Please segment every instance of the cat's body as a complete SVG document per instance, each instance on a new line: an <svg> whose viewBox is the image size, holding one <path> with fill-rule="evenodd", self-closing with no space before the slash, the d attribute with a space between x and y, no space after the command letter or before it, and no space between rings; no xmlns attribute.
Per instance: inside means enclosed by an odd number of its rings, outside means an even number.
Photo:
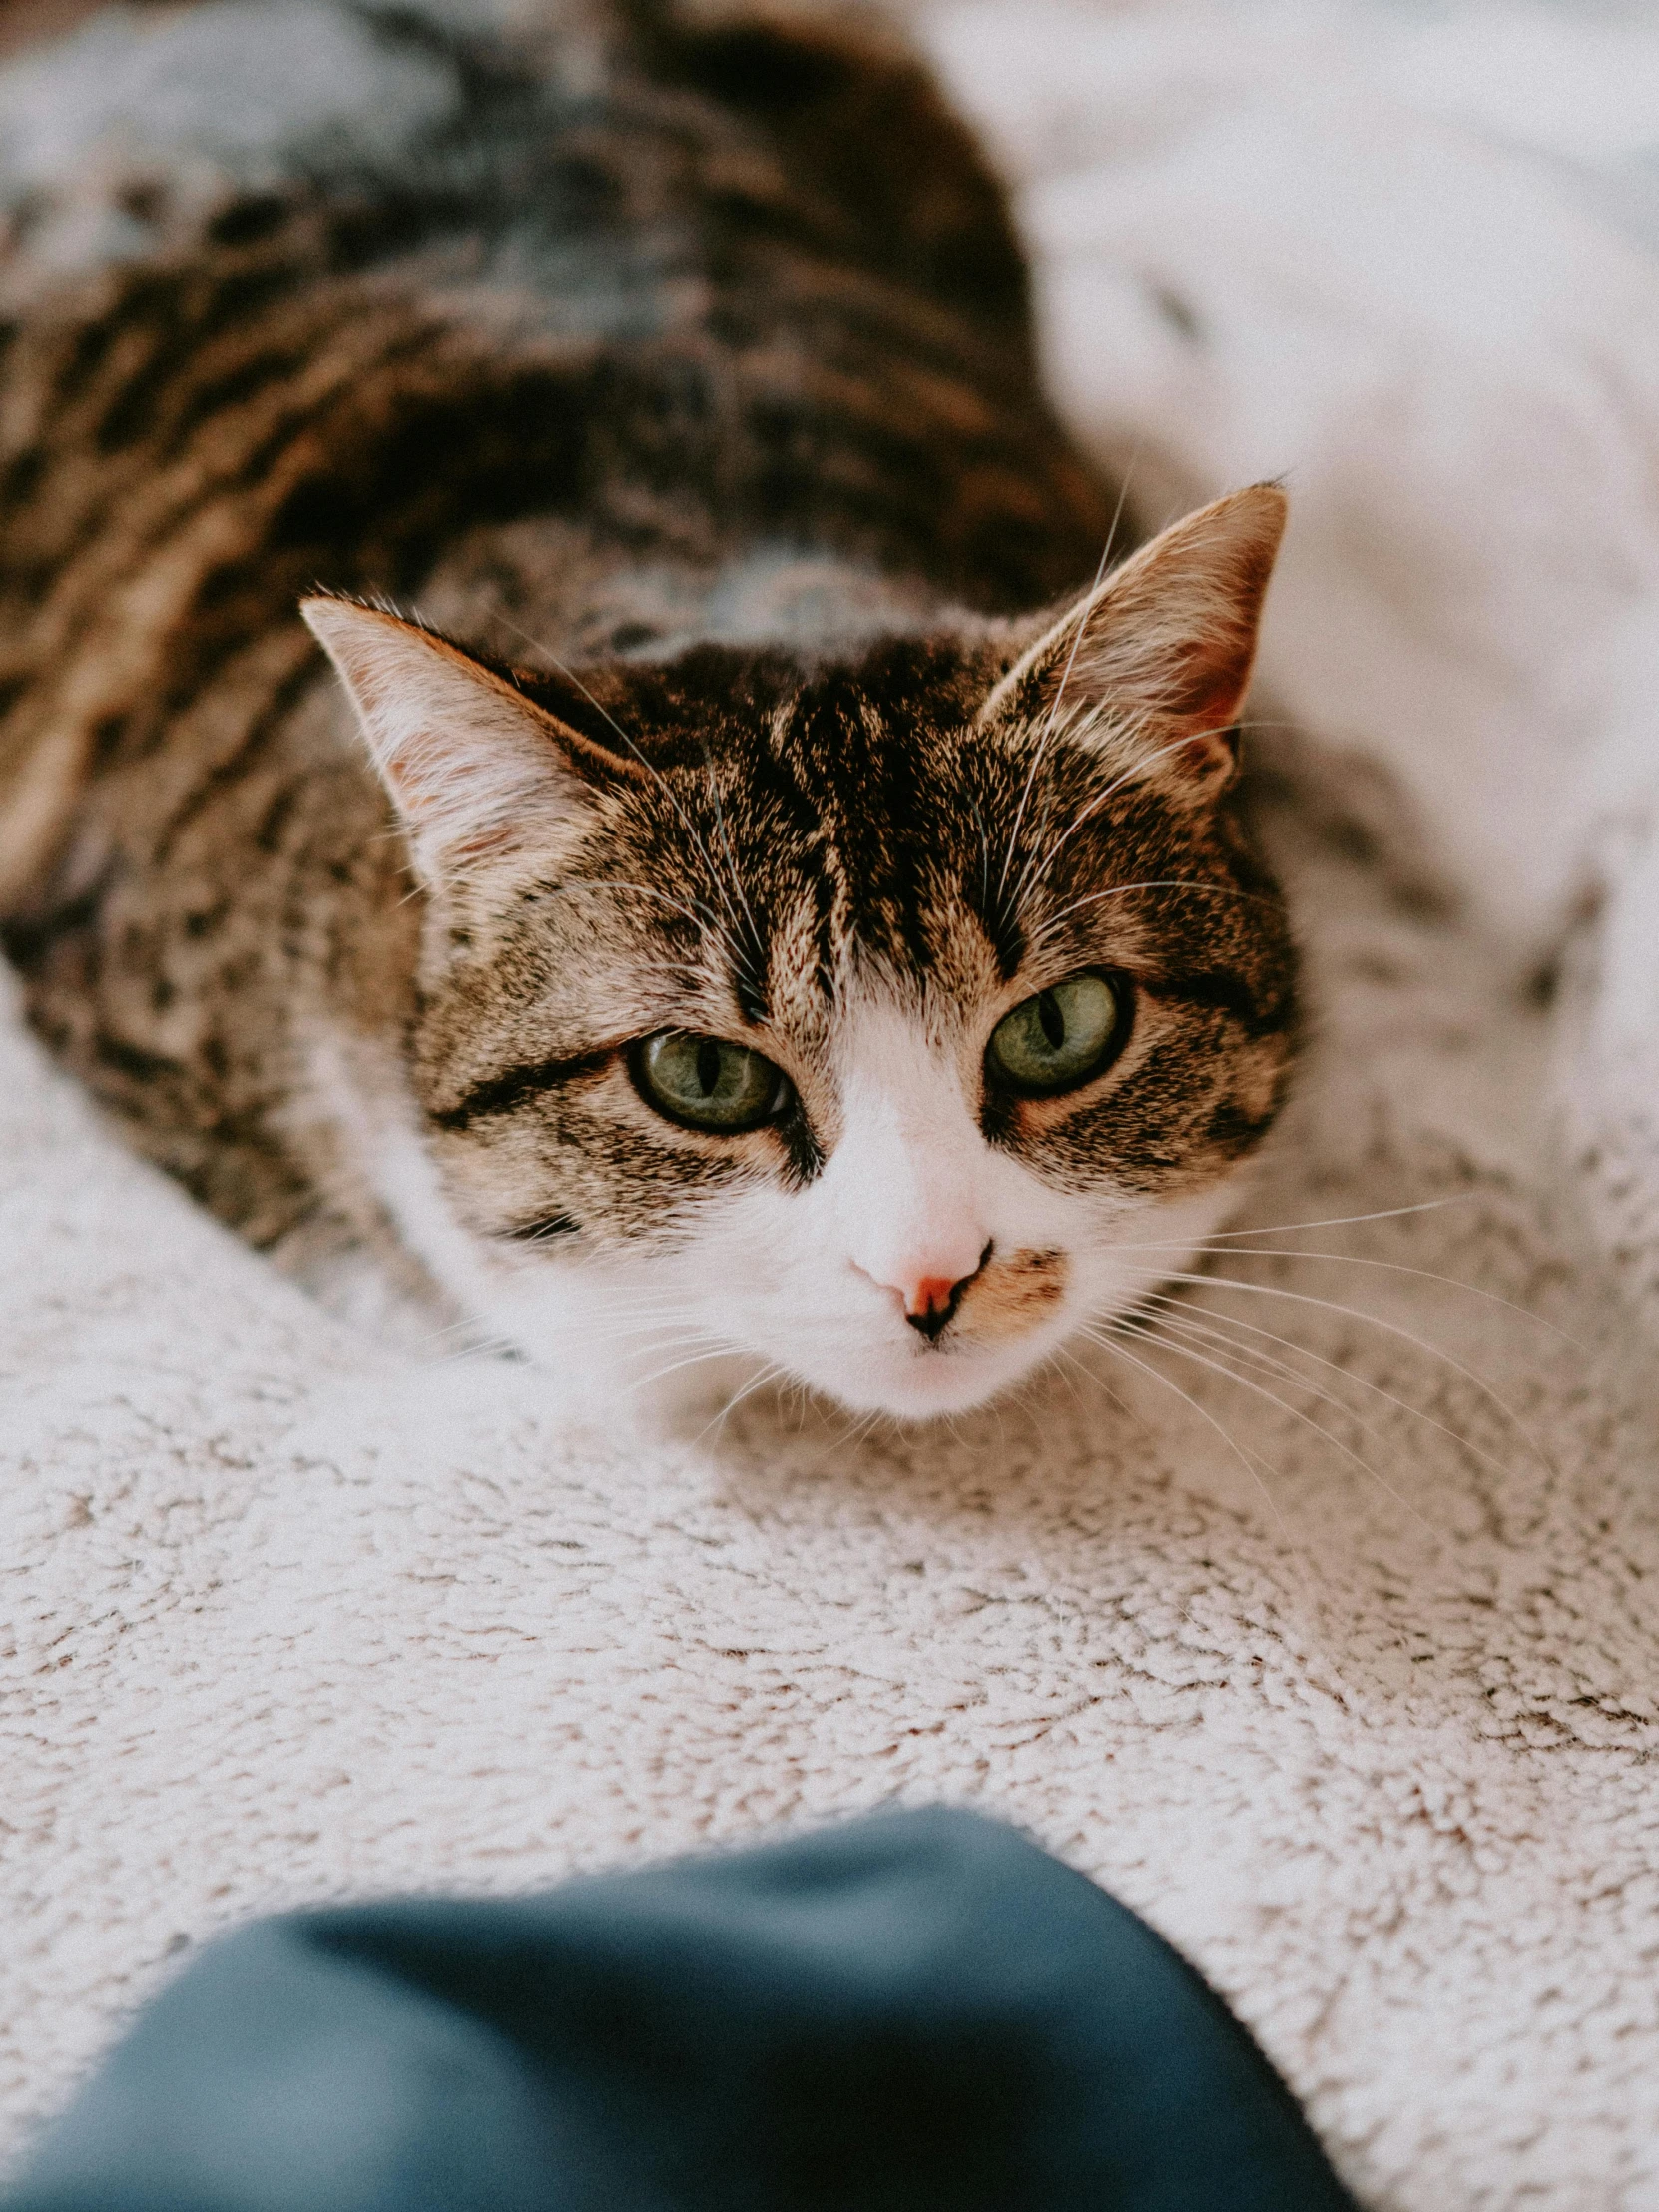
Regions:
<svg viewBox="0 0 1659 2212"><path fill-rule="evenodd" d="M455 5L380 12L317 0L254 0L147 16L117 11L0 78L11 239L0 280L14 322L0 369L0 914L38 1026L150 1151L231 1224L303 1268L359 1253L604 1391L679 1361L795 1373L854 1402L913 1412L973 1401L1158 1270L1114 1251L1198 1236L1276 1108L1288 1062L1292 979L1282 911L1219 795L1232 759L1214 737L1242 690L1281 510L1262 492L1147 578L1041 619L1017 618L1089 580L1111 516L1035 394L1019 262L995 192L923 79L903 59L750 27L689 34L544 8L509 36L466 27ZM1043 1022L1096 1021L1100 1047L1075 1084L987 1088L989 1032L1045 991ZM406 596L498 670L337 598L312 610L369 743L295 609L312 590ZM662 1084L779 1082L759 1121L677 1119ZM1158 577L1219 639L1160 645ZM664 1037L721 1042L728 1061L646 1066Z"/></svg>

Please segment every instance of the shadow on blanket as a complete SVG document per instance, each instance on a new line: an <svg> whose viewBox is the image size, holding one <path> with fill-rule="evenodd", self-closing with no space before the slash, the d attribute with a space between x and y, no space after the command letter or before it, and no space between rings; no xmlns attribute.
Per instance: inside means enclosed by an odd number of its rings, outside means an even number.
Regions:
<svg viewBox="0 0 1659 2212"><path fill-rule="evenodd" d="M1192 1970L1125 1908L1009 1830L960 1812L885 1814L781 1845L567 1886L524 1902L411 1901L302 1913L261 1923L214 1946L141 2020L46 2143L13 2212L1335 2212L1350 2205L1290 2095L1240 2025Z"/></svg>

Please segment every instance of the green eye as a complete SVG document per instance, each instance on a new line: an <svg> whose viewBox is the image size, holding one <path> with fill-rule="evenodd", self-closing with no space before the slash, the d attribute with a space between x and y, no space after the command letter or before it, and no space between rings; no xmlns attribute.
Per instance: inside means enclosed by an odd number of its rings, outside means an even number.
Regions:
<svg viewBox="0 0 1659 2212"><path fill-rule="evenodd" d="M1059 983L1018 1005L995 1027L987 1050L988 1070L1010 1088L1030 1094L1051 1094L1075 1088L1101 1071L1126 1039L1128 1003L1120 988L1098 973L1082 973Z"/></svg>
<svg viewBox="0 0 1659 2212"><path fill-rule="evenodd" d="M716 1037L669 1031L647 1038L633 1053L635 1083L646 1101L669 1119L710 1132L735 1133L756 1128L783 1111L794 1094L788 1079L775 1064L751 1050Z"/></svg>

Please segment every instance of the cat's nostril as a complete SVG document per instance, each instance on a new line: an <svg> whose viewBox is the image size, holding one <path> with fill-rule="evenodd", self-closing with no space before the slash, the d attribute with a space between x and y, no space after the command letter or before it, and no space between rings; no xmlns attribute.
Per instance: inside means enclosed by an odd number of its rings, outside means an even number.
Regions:
<svg viewBox="0 0 1659 2212"><path fill-rule="evenodd" d="M992 1252L992 1242L987 1242L974 1269L960 1278L921 1278L913 1286L905 1302L905 1317L909 1325L930 1341L935 1341L954 1317L966 1290L983 1270Z"/></svg>

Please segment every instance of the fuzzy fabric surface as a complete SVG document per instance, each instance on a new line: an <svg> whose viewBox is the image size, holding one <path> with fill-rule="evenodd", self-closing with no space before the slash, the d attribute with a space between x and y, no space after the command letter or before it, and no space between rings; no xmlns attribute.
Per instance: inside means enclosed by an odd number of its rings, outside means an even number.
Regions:
<svg viewBox="0 0 1659 2212"><path fill-rule="evenodd" d="M1288 600L1346 595L1346 657L1302 664L1283 608L1267 688L1305 734L1262 734L1262 806L1308 947L1315 1018L1300 1097L1212 1281L1188 1288L1170 1343L1086 1346L1034 1388L937 1431L847 1433L848 1423L794 1404L742 1406L695 1439L645 1445L561 1425L528 1368L383 1348L315 1307L127 1154L24 1034L9 1001L0 1027L0 1458L5 1466L0 2095L11 2142L62 2101L128 2014L204 1937L256 1912L424 1889L493 1896L897 1802L967 1804L1012 1820L1142 1913L1212 1979L1303 2098L1348 2183L1378 2212L1636 2212L1659 2201L1659 1410L1649 1352L1616 1271L1586 1263L1581 1181L1562 1172L1561 1017L1538 984L1578 860L1436 810L1432 740L1449 762L1472 723L1431 720L1437 670L1495 674L1489 627L1525 611L1500 545L1430 636L1418 600L1385 590L1400 465L1423 531L1463 449L1386 404L1380 319L1356 274L1330 359L1369 361L1395 446L1322 508L1311 401L1297 395L1272 345L1227 354L1221 384L1242 421L1278 412L1278 445L1247 467L1297 467L1304 433L1314 513L1373 526L1292 548ZM1129 162L1156 125L1196 156L1233 115L1218 19L1183 7L1014 18L954 7L922 30L1024 187L1059 389L1104 450L1141 438L1174 494L1208 459L1216 385L1148 377L1139 424L1076 374L1067 338L1118 267L1147 265L1078 218L1063 253L1055 206L1104 207L1101 130L1125 130L1109 87L1136 82ZM1588 206L1595 147L1547 146L1517 91L1502 115L1415 108L1400 88L1417 22L1305 11L1276 63L1287 112L1260 125L1294 171L1299 88L1348 24L1346 95L1384 140L1404 114L1447 148L1436 207L1509 164L1543 203ZM1407 613L1384 634L1418 749L1406 752L1344 681L1373 601ZM1313 298L1308 256L1213 272L1246 289L1238 325ZM1491 354L1526 390L1554 375L1555 324L1529 322ZM1177 338L1216 309L1175 287L1203 269L1205 222L1188 223L1191 268L1157 273ZM1582 28L1581 65L1634 105L1611 13ZM1554 726L1560 701L1515 679L1516 740ZM1224 89L1205 107L1156 88L1200 55ZM1431 385L1443 356L1426 314L1413 339L1407 394ZM1297 386L1345 421L1344 391L1310 374ZM1311 210L1330 178L1308 155L1298 190ZM1445 509L1448 533L1479 525L1465 495Z"/></svg>

